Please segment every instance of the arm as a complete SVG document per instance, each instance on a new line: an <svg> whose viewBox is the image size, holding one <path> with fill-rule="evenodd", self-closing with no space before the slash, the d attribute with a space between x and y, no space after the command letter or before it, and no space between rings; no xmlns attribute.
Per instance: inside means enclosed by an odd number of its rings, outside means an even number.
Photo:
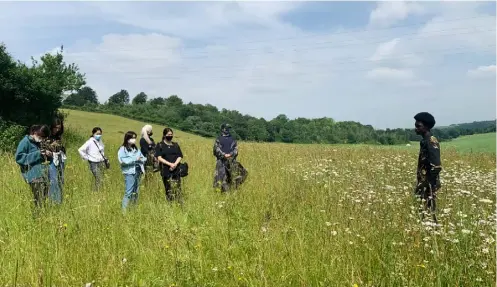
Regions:
<svg viewBox="0 0 497 287"><path fill-rule="evenodd" d="M148 144L146 140L143 138L141 138L140 141L140 148L147 154L149 153L150 149L150 144Z"/></svg>
<svg viewBox="0 0 497 287"><path fill-rule="evenodd" d="M238 147L237 142L238 141L234 140L231 146L231 157L237 157L238 155Z"/></svg>
<svg viewBox="0 0 497 287"><path fill-rule="evenodd" d="M142 163L145 163L147 160L147 158L142 154L140 150L138 150L139 155L138 158L139 158L138 161Z"/></svg>
<svg viewBox="0 0 497 287"><path fill-rule="evenodd" d="M216 158L220 159L224 158L225 154L222 152L219 140L217 138L214 143L213 149L213 153Z"/></svg>
<svg viewBox="0 0 497 287"><path fill-rule="evenodd" d="M177 166L181 161L183 157L183 155L181 149L179 145L177 145L179 153L179 157L176 160L174 164L174 166Z"/></svg>
<svg viewBox="0 0 497 287"><path fill-rule="evenodd" d="M78 150L79 153L82 158L82 159L87 161L88 159L87 150L89 145L89 141L86 141Z"/></svg>
<svg viewBox="0 0 497 287"><path fill-rule="evenodd" d="M441 165L440 151L440 147L438 141L434 140L430 140L427 144L428 154L428 159L430 163L431 167L431 169L429 175L430 182L431 184L435 184L436 177L438 176L442 168Z"/></svg>
<svg viewBox="0 0 497 287"><path fill-rule="evenodd" d="M157 144L156 146L155 153L159 162L168 166L171 167L173 164L165 160L162 156L161 144Z"/></svg>
<svg viewBox="0 0 497 287"><path fill-rule="evenodd" d="M118 159L121 165L124 165L122 166L133 164L135 161L135 159L128 155L125 151L124 147L121 147L118 151Z"/></svg>
<svg viewBox="0 0 497 287"><path fill-rule="evenodd" d="M16 151L15 156L16 162L20 165L28 166L32 166L42 161L42 156L40 150L38 149L32 152L28 153L26 143L23 139L19 145Z"/></svg>
<svg viewBox="0 0 497 287"><path fill-rule="evenodd" d="M172 163L171 163L162 158L162 156L158 156L158 161L170 167L174 164Z"/></svg>

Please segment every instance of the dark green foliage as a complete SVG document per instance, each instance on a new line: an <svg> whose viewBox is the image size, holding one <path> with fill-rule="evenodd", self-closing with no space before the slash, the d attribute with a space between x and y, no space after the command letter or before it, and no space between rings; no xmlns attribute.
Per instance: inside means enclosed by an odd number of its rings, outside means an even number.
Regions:
<svg viewBox="0 0 497 287"><path fill-rule="evenodd" d="M90 105L92 104L97 105L99 104L97 95L96 93L91 87L85 86L75 93L70 94L63 102L64 105L79 106Z"/></svg>
<svg viewBox="0 0 497 287"><path fill-rule="evenodd" d="M414 129L398 129L376 130L371 125L363 125L357 122L336 122L330 118L306 119L301 117L291 121L286 115L280 115L270 121L241 114L240 112L223 109L220 111L212 105L203 105L190 103L184 104L182 100L176 96L171 96L167 98L154 98L143 104L135 105L101 105L97 107L80 107L66 106L70 108L76 108L81 110L113 114L150 123L155 123L173 127L205 137L214 137L220 133L220 125L224 122L230 123L233 127L232 133L238 139L249 141L299 143L359 144L360 143L390 145L403 144L413 141L419 141L419 137L414 133ZM495 131L495 121L470 124L470 128L466 128L466 124L440 129L434 129L433 132L441 141L475 133L483 133Z"/></svg>
<svg viewBox="0 0 497 287"><path fill-rule="evenodd" d="M129 104L130 99L129 94L127 91L128 90L122 90L117 93L111 96L108 101L108 105L124 105Z"/></svg>
<svg viewBox="0 0 497 287"><path fill-rule="evenodd" d="M141 92L134 97L136 98L133 98L132 103L134 105L145 104L147 101L148 96L143 92Z"/></svg>
<svg viewBox="0 0 497 287"><path fill-rule="evenodd" d="M63 60L62 50L55 55L47 54L41 57L40 62L32 59L32 65L28 66L20 62L16 62L7 51L5 45L0 44L0 121L1 128L0 143L0 149L12 150L20 139L26 132L28 127L34 124L50 124L53 118L58 116L58 109L62 104L62 95L66 92L78 91L85 83L84 74L79 73L78 67L73 64L67 65Z"/></svg>
<svg viewBox="0 0 497 287"><path fill-rule="evenodd" d="M11 122L7 122L0 119L0 151L14 152L16 148L18 143L23 136L23 135L27 133L27 128L16 124Z"/></svg>

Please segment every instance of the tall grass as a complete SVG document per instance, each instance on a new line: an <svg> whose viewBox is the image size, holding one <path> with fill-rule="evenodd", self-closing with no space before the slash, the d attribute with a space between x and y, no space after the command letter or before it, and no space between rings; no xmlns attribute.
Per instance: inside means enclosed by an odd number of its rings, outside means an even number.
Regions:
<svg viewBox="0 0 497 287"><path fill-rule="evenodd" d="M162 183L156 174L143 180L138 203L123 216L120 207L124 184L115 156L123 135L128 129L138 132L143 124L112 116L71 111L68 118L69 129L80 136L73 136L69 143L64 204L46 209L40 217L34 220L31 215L31 194L11 156L3 155L4 168L0 176L2 199L0 203L0 286L81 286L92 281L95 286L354 286L491 286L495 284L495 156L482 154L475 156L443 151L443 188L439 195L439 227L432 226L430 221L420 221L412 194L417 156L416 151L367 147L342 147L311 145L257 144L240 143L240 160L249 171L249 177L239 191L227 194L216 193L212 188L214 161L212 154L212 141L175 131L175 135L190 166L190 174L184 181L184 206L166 203ZM78 157L77 149L86 138L94 125L103 127L106 150L112 161L112 168L107 172L103 190L97 193L91 191L92 178L87 164ZM162 127L153 126L158 139Z"/></svg>

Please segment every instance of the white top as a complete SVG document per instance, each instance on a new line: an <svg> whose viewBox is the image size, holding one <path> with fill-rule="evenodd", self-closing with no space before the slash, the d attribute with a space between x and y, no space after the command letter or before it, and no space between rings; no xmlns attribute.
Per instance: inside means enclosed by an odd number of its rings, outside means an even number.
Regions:
<svg viewBox="0 0 497 287"><path fill-rule="evenodd" d="M85 160L93 162L102 162L105 160L104 159L101 154L105 155L104 150L104 145L102 141L98 141L94 138L92 137L86 141L78 150L79 153L81 157Z"/></svg>

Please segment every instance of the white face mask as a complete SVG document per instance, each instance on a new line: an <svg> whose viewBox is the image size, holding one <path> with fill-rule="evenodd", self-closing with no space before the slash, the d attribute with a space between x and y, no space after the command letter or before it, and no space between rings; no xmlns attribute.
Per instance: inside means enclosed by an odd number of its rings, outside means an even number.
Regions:
<svg viewBox="0 0 497 287"><path fill-rule="evenodd" d="M134 145L136 143L136 139L134 138L130 139L128 141L129 144Z"/></svg>

